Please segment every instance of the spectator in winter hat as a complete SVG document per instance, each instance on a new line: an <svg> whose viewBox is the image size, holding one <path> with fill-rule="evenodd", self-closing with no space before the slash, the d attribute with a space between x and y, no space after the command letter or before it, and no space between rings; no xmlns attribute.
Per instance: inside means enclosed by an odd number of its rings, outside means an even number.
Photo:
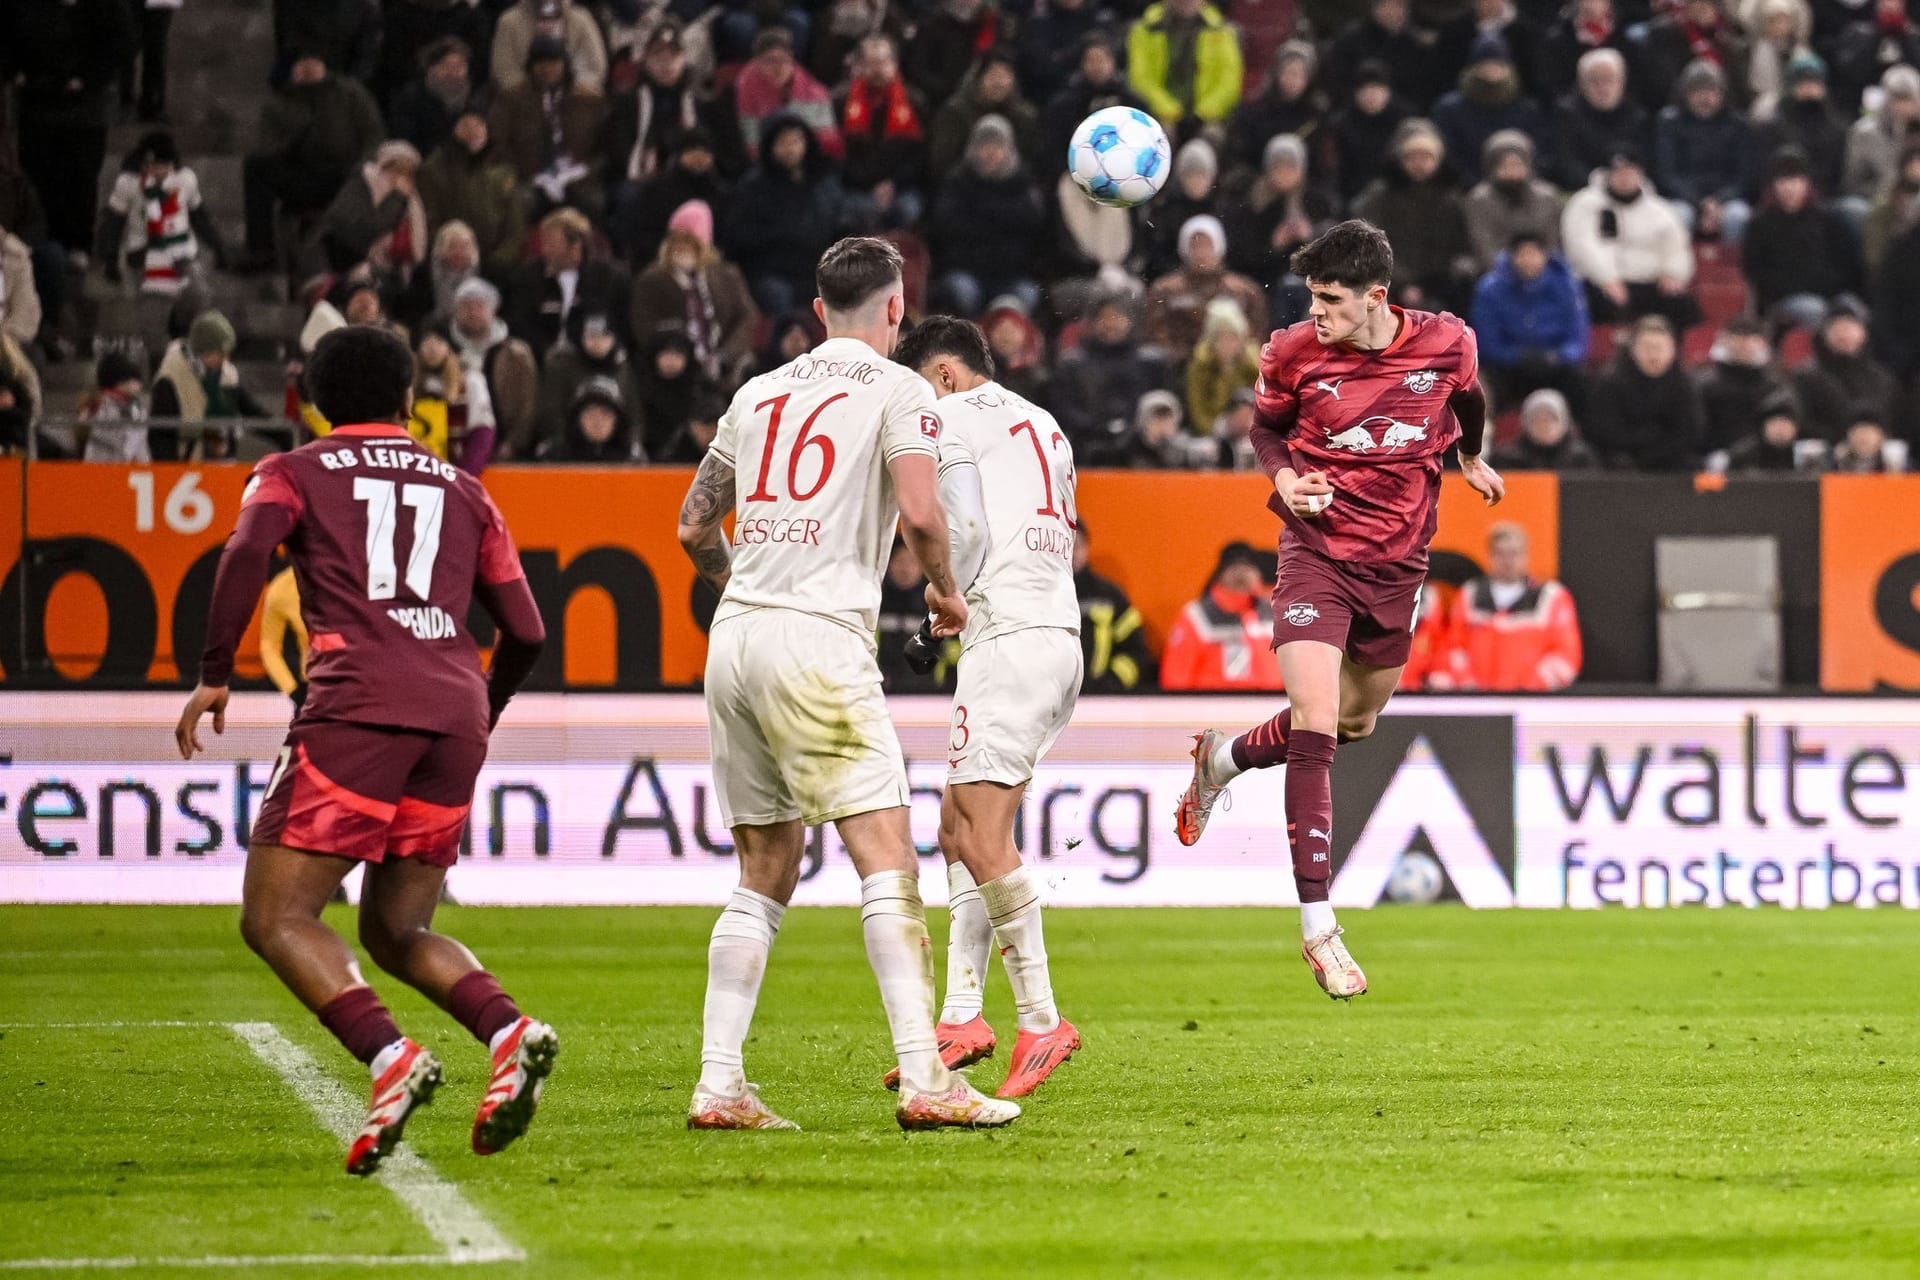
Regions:
<svg viewBox="0 0 1920 1280"><path fill-rule="evenodd" d="M695 361L708 379L731 386L752 356L752 338L761 317L739 268L724 259L713 243L713 212L703 200L685 203L671 218L656 261L637 276L632 291L631 332L643 346L667 331L683 333L692 344Z"/></svg>
<svg viewBox="0 0 1920 1280"><path fill-rule="evenodd" d="M1193 217L1221 215L1218 157L1213 145L1203 138L1196 138L1182 145L1175 154L1172 173L1164 190L1153 200L1153 213L1144 237L1148 254L1144 275L1149 281L1179 267L1179 233Z"/></svg>
<svg viewBox="0 0 1920 1280"><path fill-rule="evenodd" d="M1834 300L1813 341L1813 360L1791 374L1795 395L1804 413L1803 426L1807 433L1832 441L1838 441L1847 429L1850 414L1862 408L1876 415L1883 424L1892 421L1900 386L1891 372L1877 360L1869 347L1869 313L1859 298L1846 294Z"/></svg>
<svg viewBox="0 0 1920 1280"><path fill-rule="evenodd" d="M197 285L204 287L206 264L199 259L203 242L216 263L224 256L224 249L219 230L204 204L197 175L182 164L172 133L156 130L145 135L123 162L102 212L95 248L109 282L119 282L124 266L134 271L141 293L172 296Z"/></svg>
<svg viewBox="0 0 1920 1280"><path fill-rule="evenodd" d="M1660 194L1672 202L1684 225L1696 238L1737 245L1743 236L1758 178L1758 141L1748 121L1728 107L1725 72L1716 64L1701 58L1688 64L1680 77L1675 102L1660 111L1654 127L1653 182Z"/></svg>
<svg viewBox="0 0 1920 1280"><path fill-rule="evenodd" d="M1486 140L1483 167L1486 177L1468 193L1463 207L1478 271L1489 270L1518 234L1527 233L1536 236L1550 253L1558 250L1562 205L1556 190L1535 176L1535 150L1532 140L1521 130L1500 130Z"/></svg>
<svg viewBox="0 0 1920 1280"><path fill-rule="evenodd" d="M232 457L236 441L231 427L211 427L198 432L185 429L188 425L247 417L262 419L273 415L242 386L238 369L231 359L237 340L233 327L221 312L209 309L194 319L185 339L168 344L155 374L150 406L153 418L180 420L182 429L156 432L151 447L156 460L200 460Z"/></svg>
<svg viewBox="0 0 1920 1280"><path fill-rule="evenodd" d="M1831 452L1831 469L1838 473L1867 474L1905 472L1908 454L1906 443L1890 441L1886 426L1886 416L1870 406L1860 406L1848 415L1848 423L1844 436Z"/></svg>
<svg viewBox="0 0 1920 1280"><path fill-rule="evenodd" d="M1909 146L1920 139L1920 70L1902 64L1888 69L1880 82L1881 95L1878 107L1868 111L1848 129L1840 191L1843 197L1868 206L1882 198L1898 177L1901 156Z"/></svg>
<svg viewBox="0 0 1920 1280"><path fill-rule="evenodd" d="M1505 40L1489 33L1475 40L1457 88L1440 99L1431 113L1463 182L1470 184L1479 181L1481 160L1488 141L1497 132L1517 130L1532 141L1536 150L1543 149L1550 138L1546 117L1534 99L1523 91L1521 80Z"/></svg>
<svg viewBox="0 0 1920 1280"><path fill-rule="evenodd" d="M1699 59L1725 69L1734 78L1725 86L1728 98L1743 108L1750 96L1742 77L1749 62L1746 39L1736 24L1728 18L1720 0L1682 0L1678 6L1647 24L1635 68L1635 82L1644 106L1658 111L1685 67Z"/></svg>
<svg viewBox="0 0 1920 1280"><path fill-rule="evenodd" d="M288 77L261 113L256 149L245 157L242 173L246 216L247 269L264 271L273 265L275 207L302 214L322 212L345 182L385 136L385 125L370 94L352 79L330 74L324 58L310 53L294 58Z"/></svg>
<svg viewBox="0 0 1920 1280"><path fill-rule="evenodd" d="M1310 136L1325 116L1328 102L1315 81L1319 63L1312 42L1297 38L1286 41L1275 51L1272 68L1257 95L1238 104L1230 118L1222 158L1229 171L1260 169L1268 141L1282 135Z"/></svg>
<svg viewBox="0 0 1920 1280"><path fill-rule="evenodd" d="M1824 441L1804 439L1801 434L1799 412L1791 393L1779 392L1764 401L1755 416L1759 427L1732 443L1725 454L1725 470L1731 473L1770 474L1796 473L1816 474L1826 467L1826 450Z"/></svg>
<svg viewBox="0 0 1920 1280"><path fill-rule="evenodd" d="M1036 109L1021 93L1011 56L1002 51L992 51L984 55L953 96L939 104L930 129L929 170L937 180L961 162L978 121L989 114L1002 118L1013 131L1013 144L1023 157L1034 157L1040 145L1039 118Z"/></svg>
<svg viewBox="0 0 1920 1280"><path fill-rule="evenodd" d="M1476 285L1470 317L1478 337L1481 366L1501 403L1513 403L1539 388L1555 388L1577 403L1584 398L1584 366L1591 334L1583 288L1561 255L1550 251L1537 233L1522 230Z"/></svg>
<svg viewBox="0 0 1920 1280"><path fill-rule="evenodd" d="M1184 366L1200 339L1209 304L1222 297L1239 307L1249 332L1267 332L1268 320L1265 294L1251 279L1224 269L1227 240L1220 220L1208 214L1189 219L1182 227L1179 238L1181 268L1157 280L1148 291L1145 302L1145 333L1147 341L1160 349L1167 361Z"/></svg>
<svg viewBox="0 0 1920 1280"><path fill-rule="evenodd" d="M420 51L421 73L396 92L386 113L391 135L414 145L423 155L429 155L448 138L458 117L476 102L471 74L471 47L458 37L448 36L435 41Z"/></svg>
<svg viewBox="0 0 1920 1280"><path fill-rule="evenodd" d="M567 463L644 464L648 459L633 421L634 407L626 401L620 387L612 378L590 376L575 393L566 427L559 438L550 442L542 460Z"/></svg>
<svg viewBox="0 0 1920 1280"><path fill-rule="evenodd" d="M1702 448L1709 453L1726 449L1752 432L1764 402L1790 393L1786 377L1775 363L1775 354L1765 325L1753 316L1739 315L1730 319L1715 338L1708 367L1696 375L1703 408Z"/></svg>
<svg viewBox="0 0 1920 1280"><path fill-rule="evenodd" d="M1496 448L1493 453L1494 464L1499 470L1582 471L1598 468L1598 460L1581 437L1565 396L1550 388L1542 388L1529 395L1521 407L1519 435L1511 444Z"/></svg>
<svg viewBox="0 0 1920 1280"><path fill-rule="evenodd" d="M1622 53L1614 47L1592 48L1578 57L1574 90L1558 99L1552 113L1552 127L1555 140L1554 181L1564 192L1584 188L1594 171L1605 166L1616 148L1624 144L1640 149L1648 145L1651 117L1627 90L1627 63ZM1582 7L1591 2L1607 7L1609 0L1582 0ZM1543 76L1543 83L1556 84L1557 80Z"/></svg>
<svg viewBox="0 0 1920 1280"><path fill-rule="evenodd" d="M1354 213L1384 230L1394 246L1396 302L1424 309L1459 309L1472 286L1474 257L1466 225L1463 199L1446 161L1447 149L1438 130L1427 120L1410 119L1396 131L1393 154L1383 175L1354 202Z"/></svg>
<svg viewBox="0 0 1920 1280"><path fill-rule="evenodd" d="M542 374L539 416L537 431L542 441L556 440L564 434L578 394L591 378L611 379L619 388L622 404L631 407L641 403L638 376L609 316L575 313L567 339L552 353Z"/></svg>
<svg viewBox="0 0 1920 1280"><path fill-rule="evenodd" d="M1239 305L1230 297L1215 297L1206 307L1201 338L1188 365L1186 380L1186 404L1188 429L1197 432L1210 431L1215 422L1225 411L1234 391L1251 388L1259 375L1259 346Z"/></svg>
<svg viewBox="0 0 1920 1280"><path fill-rule="evenodd" d="M527 458L533 454L540 381L539 369L534 355L525 342L510 336L508 324L500 318L501 294L485 279L472 278L456 288L449 333L467 379L484 378L499 434L495 453L504 457Z"/></svg>
<svg viewBox="0 0 1920 1280"><path fill-rule="evenodd" d="M601 29L587 6L574 0L520 0L502 13L494 30L491 54L491 79L502 92L520 87L527 79L529 51L537 37L557 39L570 65L576 85L596 93L605 93L608 61Z"/></svg>
<svg viewBox="0 0 1920 1280"><path fill-rule="evenodd" d="M1341 204L1348 205L1383 173L1392 149L1392 141L1402 124L1414 115L1411 106L1395 94L1386 64L1371 60L1361 64L1352 83L1351 98L1333 110L1325 127L1333 157Z"/></svg>
<svg viewBox="0 0 1920 1280"><path fill-rule="evenodd" d="M1760 131L1763 152L1773 155L1785 147L1797 147L1807 157L1809 178L1817 195L1830 200L1841 192L1848 129L1828 100L1825 63L1812 51L1802 51L1787 65L1785 90L1773 119ZM1865 213L1864 203L1853 210L1855 224Z"/></svg>
<svg viewBox="0 0 1920 1280"><path fill-rule="evenodd" d="M1757 311L1781 326L1811 329L1820 323L1832 298L1861 289L1864 273L1857 239L1843 214L1823 202L1812 183L1806 154L1787 146L1775 156L1766 202L1748 226L1742 263Z"/></svg>
<svg viewBox="0 0 1920 1280"><path fill-rule="evenodd" d="M1303 281L1291 273L1291 254L1332 224L1333 206L1320 189L1310 183L1306 144L1294 134L1281 134L1269 139L1264 148L1261 170L1238 181L1227 191L1225 226L1228 242L1228 265L1267 289L1274 328L1282 328L1305 317L1310 300Z"/></svg>
<svg viewBox="0 0 1920 1280"><path fill-rule="evenodd" d="M841 232L845 207L844 193L821 151L815 133L801 120L784 116L767 123L759 163L748 173L722 211L718 240L730 259L738 264L763 312L778 315L807 305L814 296L814 274L819 257Z"/></svg>
<svg viewBox="0 0 1920 1280"><path fill-rule="evenodd" d="M782 26L762 30L754 40L752 57L740 71L734 86L735 109L747 155L757 156L765 127L775 118L796 119L810 129L825 155L837 160L844 154L844 144L839 132L829 90L809 73L796 58L793 34Z"/></svg>
<svg viewBox="0 0 1920 1280"><path fill-rule="evenodd" d="M142 396L144 377L139 366L125 353L111 349L99 358L96 368L96 389L81 404L80 410L85 436L81 457L87 461L151 463L148 439L147 415Z"/></svg>
<svg viewBox="0 0 1920 1280"><path fill-rule="evenodd" d="M1047 222L1042 197L1022 162L1012 127L1002 117L987 115L975 124L964 163L948 177L938 196L928 228L929 239L941 271L934 292L954 312L969 317L977 316L987 300L1002 294L1014 294L1030 309L1038 306L1041 291L1033 273Z"/></svg>
<svg viewBox="0 0 1920 1280"><path fill-rule="evenodd" d="M375 153L344 185L323 216L316 234L319 257L309 263L310 270L344 273L363 268L377 277L385 290L396 293L404 289L429 250L426 214L415 185L421 164L420 153L408 142L392 140L382 143Z"/></svg>

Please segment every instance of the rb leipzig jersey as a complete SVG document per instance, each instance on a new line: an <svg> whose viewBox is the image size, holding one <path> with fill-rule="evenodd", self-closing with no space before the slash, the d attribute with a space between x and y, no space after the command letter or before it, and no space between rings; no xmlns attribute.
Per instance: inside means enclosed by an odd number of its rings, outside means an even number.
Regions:
<svg viewBox="0 0 1920 1280"><path fill-rule="evenodd" d="M488 728L487 683L466 621L475 582L502 583L523 576L516 549L499 511L479 481L421 448L398 426L340 426L330 436L258 463L242 504L273 503L291 510L296 522L285 543L298 582L302 612L310 634L309 691L301 716L411 729L485 740Z"/></svg>
<svg viewBox="0 0 1920 1280"><path fill-rule="evenodd" d="M1395 309L1402 327L1391 344L1377 352L1320 343L1310 320L1274 333L1263 351L1257 397L1262 420L1294 423L1285 443L1295 472L1324 471L1335 492L1332 504L1315 518L1302 518L1285 509L1276 493L1268 502L1288 527L1282 543L1301 546L1334 561L1424 564L1435 528L1444 451L1458 439L1461 428L1447 401L1456 390L1474 388L1478 377L1477 342L1470 328L1454 314Z"/></svg>

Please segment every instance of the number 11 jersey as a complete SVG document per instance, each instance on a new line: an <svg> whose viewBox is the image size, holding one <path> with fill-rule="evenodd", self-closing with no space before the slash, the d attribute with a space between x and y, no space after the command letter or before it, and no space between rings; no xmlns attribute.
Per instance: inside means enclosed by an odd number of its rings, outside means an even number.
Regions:
<svg viewBox="0 0 1920 1280"><path fill-rule="evenodd" d="M840 337L744 385L720 422L709 452L734 467L736 501L732 572L714 623L757 608L783 608L816 614L872 638L877 627L881 578L891 553L899 513L886 463L910 453L936 457L940 426L929 385L915 373L881 356L859 339Z"/></svg>
<svg viewBox="0 0 1920 1280"><path fill-rule="evenodd" d="M476 583L504 583L523 576L517 550L497 508L479 481L416 444L403 430L386 424L340 426L328 437L258 462L241 505L274 504L290 510L294 524L285 539L309 632L308 693L301 717L410 729L485 740L488 732L487 684L466 620Z"/></svg>

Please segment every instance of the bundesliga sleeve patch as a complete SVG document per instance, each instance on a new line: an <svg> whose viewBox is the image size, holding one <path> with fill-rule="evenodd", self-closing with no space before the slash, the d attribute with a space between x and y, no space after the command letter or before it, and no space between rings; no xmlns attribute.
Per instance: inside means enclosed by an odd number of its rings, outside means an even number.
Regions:
<svg viewBox="0 0 1920 1280"><path fill-rule="evenodd" d="M920 429L924 437L930 440L937 440L940 429L939 419L931 413L922 412L920 416Z"/></svg>

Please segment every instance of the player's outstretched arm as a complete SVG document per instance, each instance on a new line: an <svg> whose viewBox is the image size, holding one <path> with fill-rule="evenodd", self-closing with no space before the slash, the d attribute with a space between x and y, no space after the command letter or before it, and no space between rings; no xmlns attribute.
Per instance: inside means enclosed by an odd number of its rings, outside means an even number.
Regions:
<svg viewBox="0 0 1920 1280"><path fill-rule="evenodd" d="M176 724L176 744L185 760L204 749L197 732L201 716L212 711L214 733L223 733L229 683L235 652L265 585L273 551L292 531L298 518L294 510L276 502L262 500L245 504L221 557L214 581L205 648L201 662L199 684Z"/></svg>
<svg viewBox="0 0 1920 1280"><path fill-rule="evenodd" d="M899 507L901 532L928 580L927 602L936 636L955 636L965 627L967 612L962 593L955 580L949 537L948 517L940 496L935 460L929 453L897 453L887 464Z"/></svg>
<svg viewBox="0 0 1920 1280"><path fill-rule="evenodd" d="M731 574L731 552L721 523L735 505L735 474L733 465L710 451L703 460L683 502L679 517L678 537L699 575L720 592L724 592Z"/></svg>
<svg viewBox="0 0 1920 1280"><path fill-rule="evenodd" d="M1483 451L1487 402L1483 391L1477 383L1453 391L1448 403L1460 423L1462 433L1458 447L1460 469L1470 486L1481 495L1488 506L1497 505L1504 497L1504 482L1495 470L1484 460Z"/></svg>

